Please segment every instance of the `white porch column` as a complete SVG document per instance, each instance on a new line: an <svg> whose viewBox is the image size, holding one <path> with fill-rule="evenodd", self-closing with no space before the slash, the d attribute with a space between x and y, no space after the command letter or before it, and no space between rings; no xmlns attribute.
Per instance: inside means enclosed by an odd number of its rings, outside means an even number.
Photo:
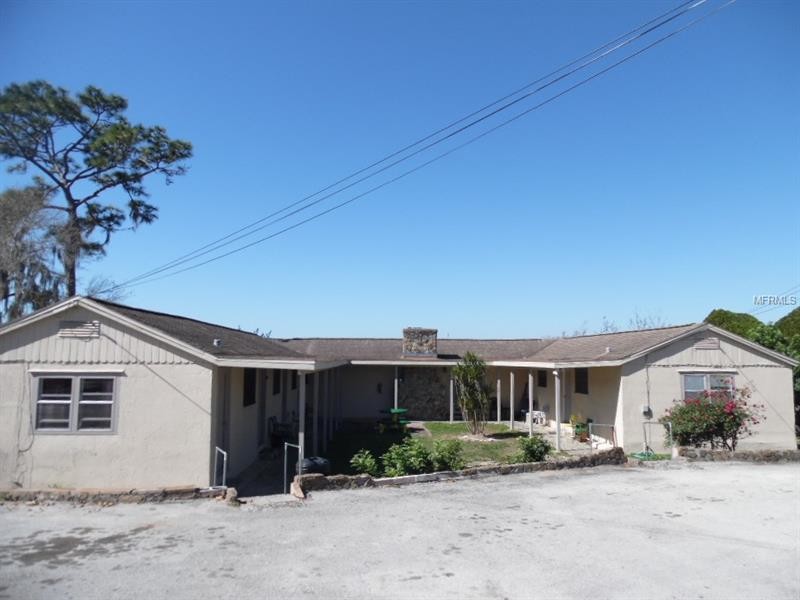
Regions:
<svg viewBox="0 0 800 600"><path fill-rule="evenodd" d="M533 419L532 415L533 409L534 389L533 387L534 383L534 379L533 372L529 369L528 376L528 410L529 432L529 437L533 437Z"/></svg>
<svg viewBox="0 0 800 600"><path fill-rule="evenodd" d="M496 423L500 424L501 420L501 400L502 386L501 379L499 375L499 369L498 374L496 381L497 410L496 419Z"/></svg>
<svg viewBox="0 0 800 600"><path fill-rule="evenodd" d="M288 379L287 375L289 372L285 370L276 371L277 375L280 379L281 401L281 422L286 424L288 415L287 408L287 391Z"/></svg>
<svg viewBox="0 0 800 600"><path fill-rule="evenodd" d="M510 410L510 414L509 425L511 430L513 431L514 423L514 406L515 384L515 374L512 368L510 372L510 394L509 398Z"/></svg>
<svg viewBox="0 0 800 600"><path fill-rule="evenodd" d="M320 377L318 372L315 372L313 378L313 405L312 444L312 448L313 456L318 456L319 452L319 445L318 441L319 435L319 389Z"/></svg>
<svg viewBox="0 0 800 600"><path fill-rule="evenodd" d="M393 406L396 410L398 408L399 396L399 367L395 366L394 378L393 393Z"/></svg>
<svg viewBox="0 0 800 600"><path fill-rule="evenodd" d="M303 461L305 457L305 418L306 396L305 372L298 372L298 383L299 387L298 400L299 405L298 410L299 417L298 430L298 444L299 448L298 457L298 471L301 475L303 471Z"/></svg>
<svg viewBox="0 0 800 600"><path fill-rule="evenodd" d="M556 430L556 450L561 451L561 370L557 369L553 371L554 379L554 396L555 408Z"/></svg>
<svg viewBox="0 0 800 600"><path fill-rule="evenodd" d="M450 423L454 423L454 382L452 374L449 381L449 417Z"/></svg>

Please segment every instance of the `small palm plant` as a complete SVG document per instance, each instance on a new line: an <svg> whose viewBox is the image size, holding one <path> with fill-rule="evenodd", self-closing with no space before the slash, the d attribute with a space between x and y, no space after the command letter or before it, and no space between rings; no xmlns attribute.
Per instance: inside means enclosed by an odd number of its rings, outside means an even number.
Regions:
<svg viewBox="0 0 800 600"><path fill-rule="evenodd" d="M463 360L454 367L452 373L454 380L459 404L470 433L475 434L484 434L489 405L488 395L485 383L486 363L472 352L467 352L464 356Z"/></svg>

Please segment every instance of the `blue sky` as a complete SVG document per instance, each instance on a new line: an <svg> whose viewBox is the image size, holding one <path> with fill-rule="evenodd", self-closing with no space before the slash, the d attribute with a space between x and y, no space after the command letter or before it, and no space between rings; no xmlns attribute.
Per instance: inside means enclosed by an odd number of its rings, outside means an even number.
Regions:
<svg viewBox="0 0 800 600"><path fill-rule="evenodd" d="M720 13L589 84L427 168L327 216L239 254L195 270L130 290L126 303L285 336L398 336L403 325L433 326L449 337L529 337L600 328L604 316L624 328L636 312L672 323L698 322L714 307L753 311L753 295L778 294L800 284L800 4L741 0ZM191 141L196 149L189 174L167 187L154 178L148 185L161 216L155 225L116 235L105 259L85 265L82 282L97 274L123 282L306 195L575 58L677 4L672 2L307 2L300 3L188 2L11 2L0 4L0 85L40 78L77 92L89 83L129 98L131 120L166 126L171 135ZM781 307L759 316L774 320L789 311ZM2 172L0 188L20 182Z"/></svg>

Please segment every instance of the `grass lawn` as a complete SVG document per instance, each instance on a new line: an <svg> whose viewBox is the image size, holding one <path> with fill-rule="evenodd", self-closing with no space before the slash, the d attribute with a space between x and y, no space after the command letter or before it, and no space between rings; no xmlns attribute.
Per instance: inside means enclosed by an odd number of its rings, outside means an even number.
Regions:
<svg viewBox="0 0 800 600"><path fill-rule="evenodd" d="M354 474L349 461L355 453L362 449L368 449L377 460L386 452L391 445L398 443L410 435L420 440L428 449L432 449L435 441L442 439L457 439L469 432L465 423L425 422L424 425L430 435L420 430L410 430L406 433L388 430L381 433L374 431L348 433L337 435L329 445L325 457L331 462L331 474ZM519 451L517 438L525 436L524 432L512 432L506 424L487 423L485 434L494 441L476 441L462 440L464 457L468 465L487 462L505 463Z"/></svg>
<svg viewBox="0 0 800 600"><path fill-rule="evenodd" d="M506 424L486 423L485 435L495 441L476 441L462 440L465 459L468 465L483 462L507 462L519 449L517 438L526 435L522 432L512 432ZM422 432L414 434L431 450L435 441L441 439L457 439L461 436L469 433L465 423L424 422L425 427L431 435L427 436Z"/></svg>

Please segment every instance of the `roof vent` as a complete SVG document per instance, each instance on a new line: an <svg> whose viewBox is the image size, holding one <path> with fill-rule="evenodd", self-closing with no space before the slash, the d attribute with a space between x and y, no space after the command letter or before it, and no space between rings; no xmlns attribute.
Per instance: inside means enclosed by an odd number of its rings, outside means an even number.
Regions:
<svg viewBox="0 0 800 600"><path fill-rule="evenodd" d="M611 352L611 348L610 346L606 346L605 349L604 354L609 354Z"/></svg>
<svg viewBox="0 0 800 600"><path fill-rule="evenodd" d="M437 339L438 331L434 329L414 327L403 328L403 339L402 352L403 356L430 357L437 357Z"/></svg>
<svg viewBox="0 0 800 600"><path fill-rule="evenodd" d="M221 347L222 345L222 339L218 338L214 338L212 343L214 347Z"/></svg>
<svg viewBox="0 0 800 600"><path fill-rule="evenodd" d="M99 321L60 321L59 326L58 337L86 339L97 338L100 336L100 325Z"/></svg>
<svg viewBox="0 0 800 600"><path fill-rule="evenodd" d="M698 340L694 345L694 349L701 350L715 350L720 348L720 341L718 337L709 337Z"/></svg>

